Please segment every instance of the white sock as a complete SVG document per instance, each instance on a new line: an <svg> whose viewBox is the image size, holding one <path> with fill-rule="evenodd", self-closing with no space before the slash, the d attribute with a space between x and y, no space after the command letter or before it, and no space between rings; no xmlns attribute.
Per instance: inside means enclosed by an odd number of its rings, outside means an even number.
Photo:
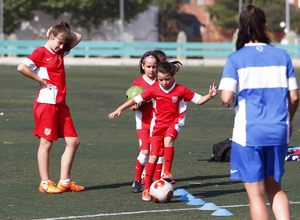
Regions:
<svg viewBox="0 0 300 220"><path fill-rule="evenodd" d="M65 184L63 185L70 183L70 179L65 179L67 180L60 180L60 183Z"/></svg>

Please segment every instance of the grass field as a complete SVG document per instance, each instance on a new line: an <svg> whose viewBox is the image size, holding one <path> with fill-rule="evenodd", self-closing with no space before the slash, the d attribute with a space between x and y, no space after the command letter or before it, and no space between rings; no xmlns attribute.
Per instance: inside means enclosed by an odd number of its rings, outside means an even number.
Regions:
<svg viewBox="0 0 300 220"><path fill-rule="evenodd" d="M199 211L200 206L190 206L173 198L171 203L165 204L146 203L141 200L140 194L131 194L131 184L134 173L135 159L138 152L134 124L134 114L129 110L115 120L108 120L106 115L125 100L125 91L132 81L138 74L138 67L105 67L67 66L68 103L81 141L81 145L77 154L73 169L72 176L75 181L87 187L86 191L79 193L66 193L58 195L46 195L38 193L39 179L36 158L38 141L32 134L33 125L32 106L38 84L20 75L16 70L16 66L0 66L0 130L0 219L152 219L232 219L236 220L249 219L246 194L241 183L228 179L229 163L212 163L206 162L212 152L212 145L226 138L231 136L233 120L233 109L224 109L220 104L218 97L201 107L191 104L188 108L186 126L176 142L175 147L175 159L172 172L176 180L175 188L184 188L196 197L226 208L235 215L231 217L211 217L212 211ZM208 84L214 81L219 82L221 69L204 67L183 67L176 77L177 81L200 93L206 93ZM289 161L286 165L286 174L283 180L283 185L291 202L291 211L292 219L300 219L300 191L299 184L300 180L299 163ZM61 140L54 143L51 158L51 175L53 180L57 181L59 177L60 157L65 143ZM300 145L299 112L294 121L294 134L290 144L296 146Z"/></svg>

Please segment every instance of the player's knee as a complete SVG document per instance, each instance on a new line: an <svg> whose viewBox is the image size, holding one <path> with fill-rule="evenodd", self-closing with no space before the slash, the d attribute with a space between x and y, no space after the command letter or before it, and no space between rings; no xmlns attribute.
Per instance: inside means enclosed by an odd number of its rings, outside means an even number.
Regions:
<svg viewBox="0 0 300 220"><path fill-rule="evenodd" d="M39 148L42 148L48 151L50 151L50 150L52 146L52 141L49 141L43 138L42 139L41 137L40 142Z"/></svg>
<svg viewBox="0 0 300 220"><path fill-rule="evenodd" d="M145 165L146 164L148 160L148 156L141 152L140 151L138 158L137 156L137 159L141 164Z"/></svg>
<svg viewBox="0 0 300 220"><path fill-rule="evenodd" d="M149 160L150 163L156 163L158 158L156 155L150 155Z"/></svg>
<svg viewBox="0 0 300 220"><path fill-rule="evenodd" d="M146 156L150 155L149 154L149 151L147 150L141 150L141 153Z"/></svg>

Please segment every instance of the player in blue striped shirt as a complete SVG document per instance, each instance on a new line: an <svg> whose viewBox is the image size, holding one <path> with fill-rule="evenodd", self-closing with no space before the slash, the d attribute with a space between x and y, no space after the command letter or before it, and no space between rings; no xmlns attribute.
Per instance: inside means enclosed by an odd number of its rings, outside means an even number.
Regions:
<svg viewBox="0 0 300 220"><path fill-rule="evenodd" d="M229 55L223 71L222 78L219 87L221 91L221 101L223 105L227 107L234 103L236 112L233 131L232 142L230 171L232 179L238 179L243 182L246 189L250 205L250 214L252 219L269 219L269 215L265 202L265 195L269 199L274 215L276 219L290 219L289 203L286 195L282 189L280 182L284 172L284 162L287 151L287 146L291 132L291 123L298 106L298 89L294 70L290 56L283 50L270 45L270 39L266 32L266 28L267 24L264 12L260 9L252 5L248 5L245 10L240 14L238 36L236 43L236 51Z"/></svg>

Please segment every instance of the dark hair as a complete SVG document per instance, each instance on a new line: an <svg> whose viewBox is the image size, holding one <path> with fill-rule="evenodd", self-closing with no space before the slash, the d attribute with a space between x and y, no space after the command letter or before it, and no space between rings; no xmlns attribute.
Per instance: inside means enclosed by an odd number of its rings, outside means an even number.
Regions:
<svg viewBox="0 0 300 220"><path fill-rule="evenodd" d="M269 44L271 41L266 32L266 17L264 11L258 8L253 5L247 5L246 9L242 12L239 18L238 38L237 39L236 44L236 48L237 50L243 47L247 43L251 41L257 41L263 43Z"/></svg>
<svg viewBox="0 0 300 220"><path fill-rule="evenodd" d="M162 61L164 62L160 62L157 67L157 71L156 73L160 72L166 74L171 74L169 75L174 76L176 72L178 72L180 68L182 65L183 64L179 61L167 62L169 61Z"/></svg>
<svg viewBox="0 0 300 220"><path fill-rule="evenodd" d="M71 30L70 25L66 22L64 21L52 27L49 34L53 34L56 38L59 34L65 41L64 48L65 51L69 51L71 48L72 37L71 34Z"/></svg>
<svg viewBox="0 0 300 220"><path fill-rule="evenodd" d="M143 67L142 69L142 65L146 59L147 58L155 58L157 63L161 62L160 61L159 56L158 58L157 54L152 51L148 51L144 53L140 59L139 65L140 67L140 73L143 74L145 73Z"/></svg>
<svg viewBox="0 0 300 220"><path fill-rule="evenodd" d="M167 60L166 55L162 50L153 50L154 53L157 54L157 55L160 59L161 63L163 61L166 61Z"/></svg>

